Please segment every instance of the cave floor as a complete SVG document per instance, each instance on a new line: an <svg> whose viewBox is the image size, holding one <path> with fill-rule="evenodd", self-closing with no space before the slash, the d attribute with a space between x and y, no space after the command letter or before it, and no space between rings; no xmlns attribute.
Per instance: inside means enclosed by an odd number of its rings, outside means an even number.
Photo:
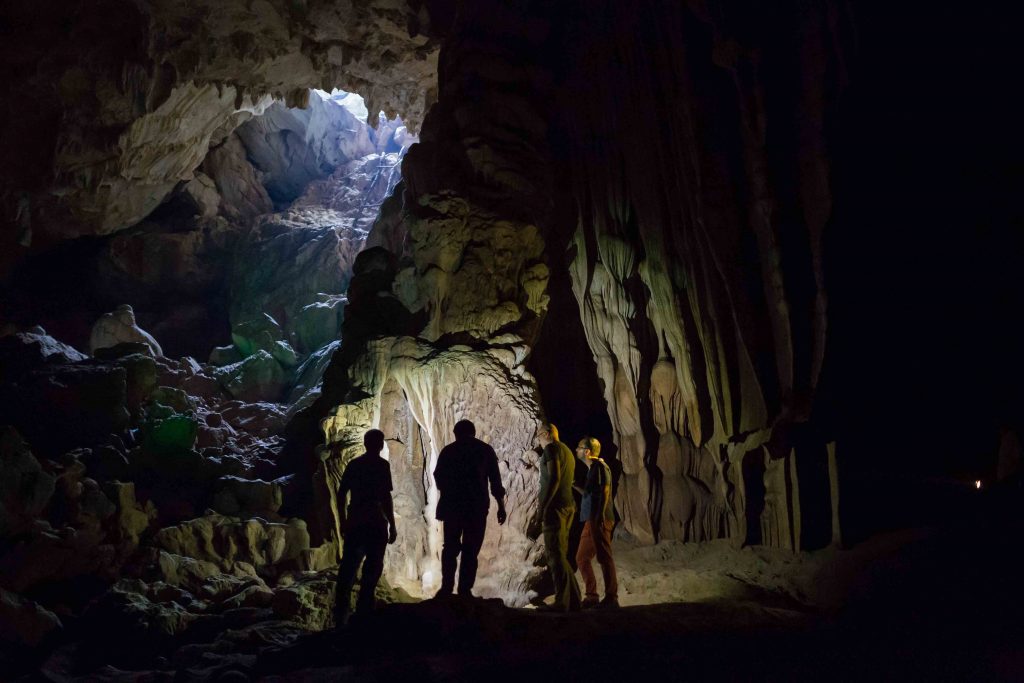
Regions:
<svg viewBox="0 0 1024 683"><path fill-rule="evenodd" d="M956 525L939 533L916 530L881 536L848 550L831 549L795 555L764 548L732 549L726 543L617 546L624 607L562 614L506 606L500 599L460 598L388 604L344 628L313 632L269 614L254 622L240 610L228 611L202 634L189 631L185 646L135 652L110 634L78 632L44 659L33 675L18 680L141 682L204 681L525 681L626 680L767 681L1024 681L1024 584L1020 580L1016 533L1007 533L1007 526ZM828 596L845 595L843 603L825 607Z"/></svg>
<svg viewBox="0 0 1024 683"><path fill-rule="evenodd" d="M714 680L802 680L1015 680L1024 669L1024 657L1007 631L994 638L992 632L967 631L957 623L915 624L919 615L877 615L877 622L864 613L839 619L747 601L720 601L636 606L563 615L507 608L496 600L453 600L386 606L369 619L345 629L308 636L289 647L266 653L249 673L258 679L278 681L433 681Z"/></svg>

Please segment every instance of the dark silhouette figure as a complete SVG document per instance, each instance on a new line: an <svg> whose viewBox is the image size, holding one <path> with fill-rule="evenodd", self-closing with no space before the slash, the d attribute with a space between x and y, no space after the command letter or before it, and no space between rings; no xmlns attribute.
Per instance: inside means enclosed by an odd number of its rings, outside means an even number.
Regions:
<svg viewBox="0 0 1024 683"><path fill-rule="evenodd" d="M600 458L601 444L595 437L584 437L577 446L577 455L585 466L586 473L579 519L585 524L576 557L577 565L584 580L585 592L583 607L618 607L617 590L617 575L611 548L611 538L615 522L611 496L612 484L612 474L608 465ZM591 563L595 557L601 567L605 589L605 599L599 602L596 579Z"/></svg>
<svg viewBox="0 0 1024 683"><path fill-rule="evenodd" d="M573 485L575 470L575 462L572 451L563 443L559 441L557 428L552 424L542 426L538 432L538 439L543 448L540 466L540 486L539 501L548 565L554 583L555 601L551 609L557 611L575 611L580 609L581 602L580 590L568 558L569 533L575 517L575 503L573 495Z"/></svg>
<svg viewBox="0 0 1024 683"><path fill-rule="evenodd" d="M351 591L359 565L363 565L356 614L364 614L373 609L375 588L382 574L384 553L387 544L394 543L397 537L391 493L393 488L389 463L380 456L385 441L384 434L378 430L370 430L364 436L365 453L350 462L343 473L337 497L344 547L337 577L335 615L337 626L345 625L348 621ZM346 499L350 493L352 498L346 509Z"/></svg>
<svg viewBox="0 0 1024 683"><path fill-rule="evenodd" d="M434 475L440 494L435 517L443 522L442 584L437 596L450 595L454 588L456 566L461 552L458 591L460 595L470 596L477 572L477 557L483 542L489 505L488 487L498 506L497 518L500 525L507 519L504 505L505 491L502 486L496 453L492 447L475 437L475 426L470 420L461 420L454 427L455 441L441 449Z"/></svg>

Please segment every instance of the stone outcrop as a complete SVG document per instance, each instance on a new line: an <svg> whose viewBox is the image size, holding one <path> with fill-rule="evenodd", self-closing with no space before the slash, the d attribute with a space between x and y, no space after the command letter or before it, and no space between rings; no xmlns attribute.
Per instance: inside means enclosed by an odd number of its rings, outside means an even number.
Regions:
<svg viewBox="0 0 1024 683"><path fill-rule="evenodd" d="M322 457L311 494L326 518L338 506L332 495L346 463L361 451L362 434L374 426L387 433L399 528L398 551L386 556L386 579L418 595L429 594L439 583L440 526L433 518L437 492L431 476L439 450L453 439L451 430L458 419L473 419L479 435L495 445L508 494L509 521L501 528L491 519L481 558L479 592L522 604L537 581L539 547L532 523L536 505L537 473L535 431L543 416L533 377L525 369L532 339L548 304L546 285L549 276L541 221L547 220L552 203L542 150L547 124L526 101L509 94L477 101L442 99L424 123L420 143L411 148L402 165L403 196L384 205L387 212L368 239L374 246L360 254L354 265L340 347L326 371L322 396L293 423L293 432L314 421ZM446 85L453 93L501 80L507 93L526 74L497 67L496 50L533 60L495 33L453 45L452 63L478 64L472 73L451 73ZM302 451L315 445L293 438L291 447ZM317 532L338 538L332 520L325 527ZM484 138L486 131L504 129L501 139Z"/></svg>
<svg viewBox="0 0 1024 683"><path fill-rule="evenodd" d="M794 427L808 422L822 368L827 324L821 235L831 211L825 99L833 82L808 61L777 82L767 75L775 62L788 59L792 45L748 45L740 35L743 22L719 22L682 7L663 16L663 30L650 40L586 25L567 48L566 60L581 56L624 72L621 82L569 80L565 93L589 91L586 104L567 96L564 103L574 174L574 195L582 208L571 249L573 287L602 384L623 468L616 501L627 528L639 538L701 540L724 536L797 548L827 543L830 488L822 436L798 444ZM806 47L842 64L844 45L831 39L832 20L822 7L795 18ZM809 126L782 156L769 154L765 129L798 114ZM616 24L632 25L640 19L639 8L605 5ZM645 59L650 50L661 50L667 63L688 64L688 72L651 68ZM663 111L662 127L649 127L646 112ZM685 108L670 105L669 94L689 103ZM785 165L787 181L771 181ZM787 215L785 207L800 205L800 214ZM678 188L675 194L659 194L659 188ZM770 110L763 98L778 97Z"/></svg>
<svg viewBox="0 0 1024 683"><path fill-rule="evenodd" d="M252 8L244 3L199 2L184 8L166 1L141 6L115 1L84 16L62 7L41 20L30 3L16 2L4 11L13 24L33 27L14 36L7 50L18 57L4 92L6 97L58 84L35 97L35 138L44 135L54 144L21 170L3 174L5 248L63 237L114 232L133 225L150 213L179 185L203 180L195 174L211 145L220 144L239 125L282 99L289 106L306 104L310 88L342 88L364 94L371 111L399 112L416 128L434 96L433 82L437 49L425 35L409 35L416 14L403 3L392 0L361 0L343 7L320 1L299 6L273 0ZM16 122L6 117L2 124L17 134L5 139L4 155L17 160L27 155ZM39 60L39 56L55 44L69 59Z"/></svg>
<svg viewBox="0 0 1024 683"><path fill-rule="evenodd" d="M157 546L173 554L213 563L223 570L230 571L237 562L243 562L258 568L290 561L297 562L309 548L309 536L304 522L299 519L293 519L284 524L268 523L257 518L245 520L212 514L162 529L155 536L154 541Z"/></svg>
<svg viewBox="0 0 1024 683"><path fill-rule="evenodd" d="M133 309L130 305L126 304L118 307L115 311L105 314L94 324L90 338L89 348L91 353L95 354L97 350L110 348L123 343L143 343L153 356L162 356L163 352L158 342L148 333L137 325Z"/></svg>
<svg viewBox="0 0 1024 683"><path fill-rule="evenodd" d="M0 538L9 538L32 526L36 517L40 516L55 491L55 478L43 469L17 431L9 426L0 428Z"/></svg>
<svg viewBox="0 0 1024 683"><path fill-rule="evenodd" d="M60 630L62 626L61 622L55 614L32 601L0 588L0 643L4 643L30 647L38 645L50 634Z"/></svg>

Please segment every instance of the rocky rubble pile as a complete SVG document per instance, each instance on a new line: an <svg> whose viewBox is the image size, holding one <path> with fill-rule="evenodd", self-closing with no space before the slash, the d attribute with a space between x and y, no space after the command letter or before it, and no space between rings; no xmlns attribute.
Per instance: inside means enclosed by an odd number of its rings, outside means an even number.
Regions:
<svg viewBox="0 0 1024 683"><path fill-rule="evenodd" d="M293 479L275 463L286 418L281 404L239 402L226 388L215 367L187 358L178 361L153 355L152 346L140 341L118 342L85 355L37 329L0 337L0 404L4 423L0 432L0 663L16 669L66 639L97 653L95 662L129 665L163 656L176 666L207 665L224 643L254 624L290 636L327 626L333 595L333 567L337 556L334 544L311 548L305 520L282 514ZM90 669L88 657L74 666Z"/></svg>

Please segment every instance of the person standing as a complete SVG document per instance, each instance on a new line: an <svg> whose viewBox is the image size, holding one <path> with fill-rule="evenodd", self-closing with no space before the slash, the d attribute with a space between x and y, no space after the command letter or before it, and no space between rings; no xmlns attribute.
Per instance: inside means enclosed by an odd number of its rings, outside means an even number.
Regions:
<svg viewBox="0 0 1024 683"><path fill-rule="evenodd" d="M545 424L539 430L538 439L543 449L540 465L540 486L539 501L548 565L554 583L555 601L550 609L557 611L576 611L580 609L581 600L579 587L568 559L568 548L569 534L575 515L575 505L572 489L574 478L575 463L573 455L566 445L558 440L558 430L554 424Z"/></svg>
<svg viewBox="0 0 1024 683"><path fill-rule="evenodd" d="M600 457L601 444L596 438L586 437L578 443L577 454L589 467L584 487L580 513L580 518L584 525L576 558L577 565L584 580L585 594L582 606L586 608L598 606L612 608L619 606L617 595L617 575L611 549L611 537L614 526L614 512L612 504L612 479L610 467ZM599 601L596 579L592 565L595 555L601 568L605 589L605 598Z"/></svg>
<svg viewBox="0 0 1024 683"><path fill-rule="evenodd" d="M394 543L397 537L391 492L393 488L389 462L380 456L386 440L382 431L374 429L364 435L365 453L352 460L343 472L337 496L341 532L344 540L343 553L337 576L335 612L335 625L342 626L348 623L351 592L357 571L362 563L362 572L356 610L358 616L373 610L375 589L383 571L383 562L386 545ZM345 506L350 493L351 501Z"/></svg>
<svg viewBox="0 0 1024 683"><path fill-rule="evenodd" d="M497 504L497 520L500 525L506 521L505 492L501 480L496 453L490 445L476 438L475 424L468 420L460 420L454 427L455 441L441 449L433 475L440 493L435 517L443 523L442 582L437 598L450 595L455 587L455 569L459 563L458 592L460 596L471 597L478 566L478 555L483 543L489 506L488 487Z"/></svg>

